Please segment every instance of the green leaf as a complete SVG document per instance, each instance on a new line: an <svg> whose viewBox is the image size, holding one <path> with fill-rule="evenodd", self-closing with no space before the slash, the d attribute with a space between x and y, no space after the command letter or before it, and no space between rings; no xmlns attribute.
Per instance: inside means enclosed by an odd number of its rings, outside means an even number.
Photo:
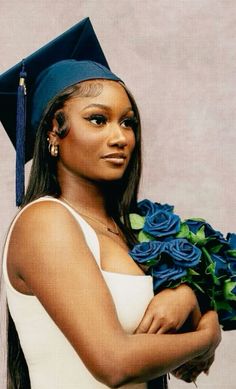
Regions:
<svg viewBox="0 0 236 389"><path fill-rule="evenodd" d="M196 236L197 236L199 240L201 240L205 239L205 227L204 225L197 231Z"/></svg>
<svg viewBox="0 0 236 389"><path fill-rule="evenodd" d="M190 268L188 270L188 274L192 276L198 276L201 274L197 272L193 269L191 268Z"/></svg>
<svg viewBox="0 0 236 389"><path fill-rule="evenodd" d="M224 295L226 299L232 301L236 301L236 296L233 292L232 294L233 289L236 287L236 282L234 281L226 280L224 284Z"/></svg>
<svg viewBox="0 0 236 389"><path fill-rule="evenodd" d="M206 268L205 273L208 274L214 275L215 273L215 265L214 263L210 263Z"/></svg>
<svg viewBox="0 0 236 389"><path fill-rule="evenodd" d="M181 223L180 231L176 234L176 238L187 238L189 235L189 228L187 224L185 223Z"/></svg>
<svg viewBox="0 0 236 389"><path fill-rule="evenodd" d="M200 246L204 246L209 240L211 238L206 238L205 235L205 226L202 226L197 232L196 234L190 231L189 234L189 239L192 244L196 244Z"/></svg>
<svg viewBox="0 0 236 389"><path fill-rule="evenodd" d="M143 228L145 220L145 217L134 213L130 213L132 214L129 214L130 224L131 222L131 228L135 230L141 230Z"/></svg>
<svg viewBox="0 0 236 389"><path fill-rule="evenodd" d="M225 310L229 312L232 312L233 311L231 306L225 301L216 301L216 309L217 311L221 310Z"/></svg>
<svg viewBox="0 0 236 389"><path fill-rule="evenodd" d="M233 250L227 250L227 254L233 257L236 257L236 249L231 249Z"/></svg>
<svg viewBox="0 0 236 389"><path fill-rule="evenodd" d="M189 234L189 240L192 244L196 244L197 243L197 239L195 234L194 233L190 231Z"/></svg>
<svg viewBox="0 0 236 389"><path fill-rule="evenodd" d="M210 251L215 254L216 254L220 251L223 246L223 244L219 244L217 245L216 245L210 248Z"/></svg>
<svg viewBox="0 0 236 389"><path fill-rule="evenodd" d="M147 233L143 231L140 231L138 235L138 240L140 243L145 242L147 242L155 240L155 238Z"/></svg>
<svg viewBox="0 0 236 389"><path fill-rule="evenodd" d="M147 260L145 264L145 265L149 267L152 266L156 265L158 261L158 259L149 259L151 260Z"/></svg>

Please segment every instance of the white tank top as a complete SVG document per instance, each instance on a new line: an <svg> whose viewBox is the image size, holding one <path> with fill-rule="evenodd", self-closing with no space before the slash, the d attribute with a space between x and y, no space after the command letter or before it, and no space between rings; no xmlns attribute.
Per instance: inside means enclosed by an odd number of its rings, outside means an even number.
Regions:
<svg viewBox="0 0 236 389"><path fill-rule="evenodd" d="M76 212L68 205L55 198L49 197L43 197L29 204L20 211L13 222L7 237L3 255L3 275L6 287L8 304L10 312L15 324L26 360L28 366L31 384L31 389L96 389L105 388L106 386L95 379L88 370L81 360L78 355L64 335L56 325L36 297L23 294L14 289L9 280L7 270L7 259L8 247L11 233L15 223L18 218L25 209L35 202L49 200L58 202L68 209L79 224L84 234L85 240L95 259L100 269L114 301L119 320L124 330L128 333L133 333L141 320L146 308L153 296L152 280L152 276L130 275L108 272L101 269L100 262L100 251L98 238L95 232L89 224ZM148 384L131 384L123 386L122 388L137 389L146 389Z"/></svg>

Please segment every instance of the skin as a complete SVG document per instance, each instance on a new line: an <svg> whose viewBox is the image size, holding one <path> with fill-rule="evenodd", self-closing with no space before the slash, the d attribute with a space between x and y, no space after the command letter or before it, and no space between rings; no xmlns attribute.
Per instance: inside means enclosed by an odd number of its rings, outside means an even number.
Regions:
<svg viewBox="0 0 236 389"><path fill-rule="evenodd" d="M46 202L33 204L24 211L15 224L11 238L8 257L8 272L11 283L19 292L37 296L49 314L65 335L92 374L99 380L111 387L118 387L127 382L145 382L191 361L208 360L213 354L220 340L219 324L215 312L209 312L201 317L194 293L185 285L173 290L163 291L151 301L140 324L133 335L126 334L119 323L113 301L99 269L86 243L79 225L65 208L60 203ZM96 217L100 222L84 217L97 233L101 250L101 266L105 271L137 275L143 275L142 271L128 255L128 249L123 237L112 234L102 224L109 225L114 231L114 223L106 213L104 195L104 183L122 178L131 156L135 143L135 135L129 119L133 117L129 98L120 83L105 80L100 82L104 88L98 97L76 97L67 102L64 111L68 118L70 131L62 140L57 135L57 121L53 120L52 130L48 134L51 143L59 146L58 176L63 195L77 210ZM181 334L176 333L188 317L195 331ZM105 159L106 154L123 153L126 158ZM28 245L21 245L26 240Z"/></svg>

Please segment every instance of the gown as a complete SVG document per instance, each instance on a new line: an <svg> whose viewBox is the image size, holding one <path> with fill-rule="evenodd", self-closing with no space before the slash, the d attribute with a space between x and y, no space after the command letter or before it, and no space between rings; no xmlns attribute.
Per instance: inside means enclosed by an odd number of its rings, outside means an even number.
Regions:
<svg viewBox="0 0 236 389"><path fill-rule="evenodd" d="M18 214L11 225L6 241L3 254L3 275L5 283L9 310L15 324L28 367L31 385L31 389L100 389L108 387L96 380L86 367L74 349L43 307L37 297L20 293L11 285L7 271L7 253L11 232L17 219L26 208L39 201L55 201L66 207L79 224L83 232L86 242L94 257L99 267L113 299L119 320L125 332L132 334L141 320L147 307L153 296L152 276L142 275L130 275L110 272L101 270L99 241L95 231L78 213L67 204L53 197L41 197L23 208ZM147 389L147 383L133 383L122 386L123 389Z"/></svg>

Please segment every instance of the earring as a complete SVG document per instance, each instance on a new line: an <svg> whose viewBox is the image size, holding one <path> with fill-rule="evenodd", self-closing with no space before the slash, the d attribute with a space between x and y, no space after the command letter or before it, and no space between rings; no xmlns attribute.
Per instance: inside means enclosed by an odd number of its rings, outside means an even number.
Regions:
<svg viewBox="0 0 236 389"><path fill-rule="evenodd" d="M49 153L50 153L52 157L57 157L58 155L58 145L54 145L49 143L48 147Z"/></svg>

